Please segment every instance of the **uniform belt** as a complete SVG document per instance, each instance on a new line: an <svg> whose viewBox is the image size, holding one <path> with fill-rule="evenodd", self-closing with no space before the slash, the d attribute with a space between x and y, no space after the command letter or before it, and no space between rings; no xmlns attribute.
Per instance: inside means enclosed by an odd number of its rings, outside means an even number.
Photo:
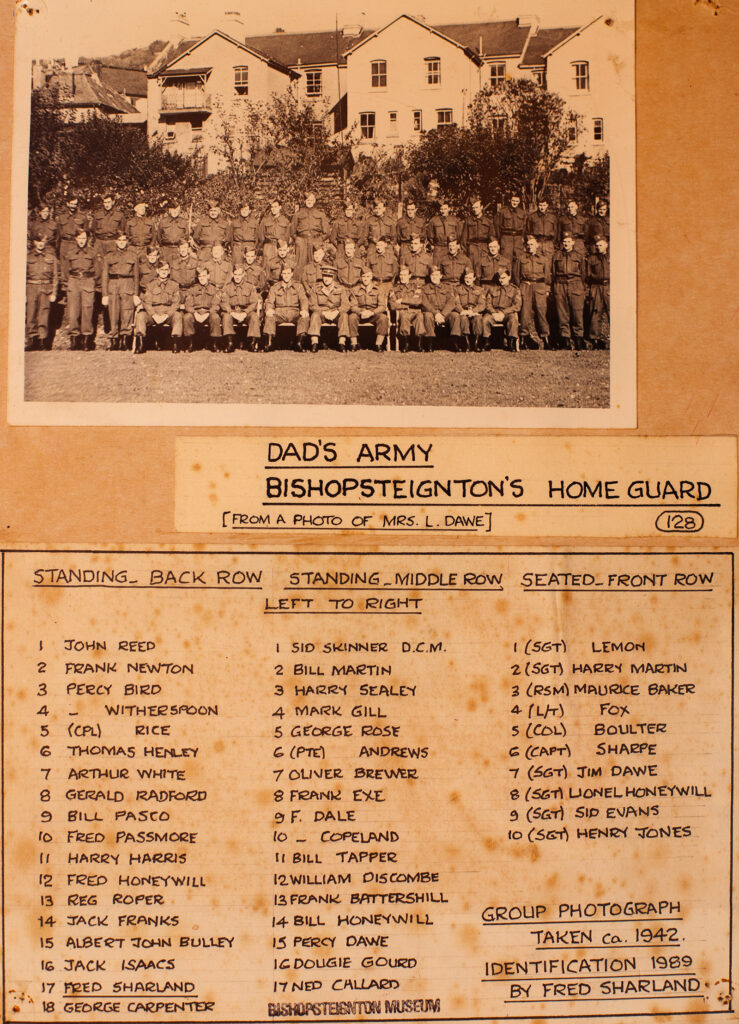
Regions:
<svg viewBox="0 0 739 1024"><path fill-rule="evenodd" d="M101 240L110 240L117 237L115 233L100 233L96 233L96 237Z"/></svg>
<svg viewBox="0 0 739 1024"><path fill-rule="evenodd" d="M108 276L109 279L123 279L121 278L133 279L133 274L115 274L109 273Z"/></svg>
<svg viewBox="0 0 739 1024"><path fill-rule="evenodd" d="M94 273L84 273L80 271L74 271L70 270L68 276L77 278L86 279L94 279Z"/></svg>
<svg viewBox="0 0 739 1024"><path fill-rule="evenodd" d="M500 232L504 235L513 236L523 233L517 230L506 230L504 229Z"/></svg>
<svg viewBox="0 0 739 1024"><path fill-rule="evenodd" d="M26 283L33 284L52 284L51 280L45 279L38 279L28 278Z"/></svg>

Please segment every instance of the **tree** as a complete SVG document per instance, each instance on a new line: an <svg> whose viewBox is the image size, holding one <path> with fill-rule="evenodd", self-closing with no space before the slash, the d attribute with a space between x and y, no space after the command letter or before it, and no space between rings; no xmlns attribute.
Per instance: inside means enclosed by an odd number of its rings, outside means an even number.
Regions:
<svg viewBox="0 0 739 1024"><path fill-rule="evenodd" d="M533 80L512 79L499 87L487 87L476 95L469 109L469 130L484 151L488 151L490 142L494 143L497 166L498 187L501 192L518 191L526 204L534 204L545 193L554 172L570 148L579 128L579 119L560 96L541 88Z"/></svg>
<svg viewBox="0 0 739 1024"><path fill-rule="evenodd" d="M427 131L409 154L410 171L417 183L434 178L439 182L441 193L460 213L467 210L472 198L479 195L487 202L492 201L497 190L499 177L498 156L493 136L487 129L474 131L454 125ZM423 198L419 192L414 198Z"/></svg>
<svg viewBox="0 0 739 1024"><path fill-rule="evenodd" d="M595 158L589 158L583 153L575 155L570 168L557 170L552 179L562 183L564 191L578 202L583 209L594 210L596 202L602 198L609 202L610 190L610 161L608 153Z"/></svg>

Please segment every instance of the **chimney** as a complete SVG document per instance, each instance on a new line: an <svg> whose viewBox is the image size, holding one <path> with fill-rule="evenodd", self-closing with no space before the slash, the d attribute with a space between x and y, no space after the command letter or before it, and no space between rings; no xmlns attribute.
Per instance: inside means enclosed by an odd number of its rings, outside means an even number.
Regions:
<svg viewBox="0 0 739 1024"><path fill-rule="evenodd" d="M341 34L343 38L357 38L362 34L363 28L360 24L348 24L341 27Z"/></svg>
<svg viewBox="0 0 739 1024"><path fill-rule="evenodd" d="M540 20L538 16L533 14L519 15L516 22L519 28L529 28L532 36L537 35L540 27Z"/></svg>
<svg viewBox="0 0 739 1024"><path fill-rule="evenodd" d="M244 21L240 10L233 8L224 10L220 19L219 26L224 33L238 39L243 39L245 35Z"/></svg>
<svg viewBox="0 0 739 1024"><path fill-rule="evenodd" d="M189 30L190 26L189 19L186 11L181 11L175 10L170 23L170 37L173 41L178 42L185 38Z"/></svg>

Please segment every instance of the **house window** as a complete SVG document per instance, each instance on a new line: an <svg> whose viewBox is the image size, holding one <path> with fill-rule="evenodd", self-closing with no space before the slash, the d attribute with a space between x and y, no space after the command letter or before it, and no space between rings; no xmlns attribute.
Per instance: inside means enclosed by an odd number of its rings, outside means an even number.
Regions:
<svg viewBox="0 0 739 1024"><path fill-rule="evenodd" d="M504 84L506 79L506 67L505 63L494 63L490 65L490 86L495 89Z"/></svg>
<svg viewBox="0 0 739 1024"><path fill-rule="evenodd" d="M192 139L194 143L198 143L202 139L203 131L201 124L197 125L193 124L191 129L192 133Z"/></svg>
<svg viewBox="0 0 739 1024"><path fill-rule="evenodd" d="M316 70L310 70L305 72L306 80L306 96L320 96L322 93L322 70L318 69Z"/></svg>
<svg viewBox="0 0 739 1024"><path fill-rule="evenodd" d="M437 112L437 127L451 126L453 123L453 111L450 109L439 109Z"/></svg>
<svg viewBox="0 0 739 1024"><path fill-rule="evenodd" d="M545 70L532 70L532 76L537 85L543 88L545 87Z"/></svg>
<svg viewBox="0 0 739 1024"><path fill-rule="evenodd" d="M568 132L569 141L573 143L577 141L578 135L578 130L577 119L576 115L571 115L569 123Z"/></svg>
<svg viewBox="0 0 739 1024"><path fill-rule="evenodd" d="M371 61L371 84L372 88L387 88L387 62L384 60Z"/></svg>
<svg viewBox="0 0 739 1024"><path fill-rule="evenodd" d="M603 118L593 118L593 137L595 142L604 142L604 123Z"/></svg>
<svg viewBox="0 0 739 1024"><path fill-rule="evenodd" d="M241 66L239 67L234 67L234 90L236 95L241 96L248 96L248 66Z"/></svg>
<svg viewBox="0 0 739 1024"><path fill-rule="evenodd" d="M360 127L362 138L367 139L373 139L375 136L375 112L366 112L364 113L360 113Z"/></svg>
<svg viewBox="0 0 739 1024"><path fill-rule="evenodd" d="M574 82L576 90L582 91L586 91L590 89L589 66L589 62L574 62L572 65L574 73Z"/></svg>
<svg viewBox="0 0 739 1024"><path fill-rule="evenodd" d="M388 115L389 123L389 130L388 132L389 136L397 136L398 132L397 111L389 111Z"/></svg>
<svg viewBox="0 0 739 1024"><path fill-rule="evenodd" d="M507 120L506 115L502 114L500 115L493 115L492 122L493 120L493 127L495 132L499 132L504 130L506 126Z"/></svg>
<svg viewBox="0 0 739 1024"><path fill-rule="evenodd" d="M311 134L313 142L320 142L323 137L323 124L321 120L312 121L311 128Z"/></svg>
<svg viewBox="0 0 739 1024"><path fill-rule="evenodd" d="M168 144L176 141L176 132L173 130L166 130L165 140Z"/></svg>
<svg viewBox="0 0 739 1024"><path fill-rule="evenodd" d="M413 110L413 131L418 132L422 131L422 110Z"/></svg>
<svg viewBox="0 0 739 1024"><path fill-rule="evenodd" d="M426 74L426 85L437 86L441 84L441 62L439 57L427 57L425 60Z"/></svg>

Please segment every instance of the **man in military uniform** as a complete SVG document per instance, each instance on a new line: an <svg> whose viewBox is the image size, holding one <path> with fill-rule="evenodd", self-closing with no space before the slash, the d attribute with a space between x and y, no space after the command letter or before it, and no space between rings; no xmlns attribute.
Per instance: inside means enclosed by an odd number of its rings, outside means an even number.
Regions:
<svg viewBox="0 0 739 1024"><path fill-rule="evenodd" d="M428 280L433 261L431 255L427 252L420 235L415 234L411 236L410 245L404 261L410 272L410 276L412 280L424 283Z"/></svg>
<svg viewBox="0 0 739 1024"><path fill-rule="evenodd" d="M558 240L561 247L563 236L568 233L572 236L574 245L574 252L585 259L586 253L586 236L588 232L588 219L580 213L577 202L573 199L568 202L566 213L559 215L559 236Z"/></svg>
<svg viewBox="0 0 739 1024"><path fill-rule="evenodd" d="M258 259L256 249L247 244L244 256L244 280L253 285L260 296L262 297L266 296L269 286L269 282L268 275L261 261Z"/></svg>
<svg viewBox="0 0 739 1024"><path fill-rule="evenodd" d="M500 242L500 252L510 267L524 252L524 236L526 225L526 215L521 206L521 196L515 193L510 195L507 206L502 207L497 218L497 236Z"/></svg>
<svg viewBox="0 0 739 1024"><path fill-rule="evenodd" d="M401 262L407 262L407 255L411 248L411 242L414 236L421 238L425 237L426 227L426 221L420 216L416 202L412 198L407 200L404 214L398 219L396 227L396 240L399 247L399 258Z"/></svg>
<svg viewBox="0 0 739 1024"><path fill-rule="evenodd" d="M252 211L249 202L244 200L240 208L239 215L231 219L232 261L234 266L243 264L246 250L251 246L256 252L261 242L260 219L256 213Z"/></svg>
<svg viewBox="0 0 739 1024"><path fill-rule="evenodd" d="M462 238L461 241L471 261L476 277L480 278L481 263L490 240L496 237L496 229L494 219L484 213L483 205L480 198L475 198L472 203L472 214L464 219Z"/></svg>
<svg viewBox="0 0 739 1024"><path fill-rule="evenodd" d="M304 205L297 209L291 223L290 232L295 241L296 259L297 272L311 261L314 248L319 245L323 246L328 239L330 231L330 224L324 211L316 206L316 197L314 192L308 191L305 196Z"/></svg>
<svg viewBox="0 0 739 1024"><path fill-rule="evenodd" d="M320 244L313 250L312 259L298 271L296 267L296 277L304 287L307 294L310 294L311 289L319 285L323 278L323 268L326 261L326 254L322 244Z"/></svg>
<svg viewBox="0 0 739 1024"><path fill-rule="evenodd" d="M266 267L276 253L280 241L285 241L289 245L291 240L290 221L282 212L280 201L276 198L271 201L269 212L264 215L260 224L260 229L263 242L263 258Z"/></svg>
<svg viewBox="0 0 739 1024"><path fill-rule="evenodd" d="M270 258L267 263L267 271L270 284L273 284L282 279L282 271L285 265L291 265L295 276L297 273L297 258L296 253L293 247L289 245L286 239L279 239L276 251Z"/></svg>
<svg viewBox="0 0 739 1024"><path fill-rule="evenodd" d="M588 289L588 339L591 346L599 348L608 348L610 336L610 261L608 253L608 240L602 236L596 236L594 241L596 252L587 258L585 276Z"/></svg>
<svg viewBox="0 0 739 1024"><path fill-rule="evenodd" d="M134 216L127 219L126 224L126 232L131 249L135 252L138 257L145 255L148 246L155 242L157 227L155 218L147 216L147 204L143 199L139 199L134 206Z"/></svg>
<svg viewBox="0 0 739 1024"><path fill-rule="evenodd" d="M128 245L128 237L123 229L116 240L116 248L104 256L102 262L102 305L108 307L111 339L111 350L123 350L133 330L134 306L134 299L139 293L139 264L137 255Z"/></svg>
<svg viewBox="0 0 739 1024"><path fill-rule="evenodd" d="M388 247L387 241L383 238L378 238L374 244L374 251L370 251L367 262L375 278L379 283L390 284L395 280L398 272L398 262L394 254Z"/></svg>
<svg viewBox="0 0 739 1024"><path fill-rule="evenodd" d="M308 298L302 285L293 281L293 267L287 263L282 270L282 279L271 286L265 304L264 333L267 339L266 351L272 347L278 324L296 324L296 337L294 347L297 352L302 350L304 338L309 329L309 317Z"/></svg>
<svg viewBox="0 0 739 1024"><path fill-rule="evenodd" d="M522 301L521 318L521 330L529 339L534 348L549 347L549 326L547 318L547 301L550 289L551 277L551 263L538 252L538 242L535 236L529 235L526 241L526 252L516 263L514 268L515 282L520 289Z"/></svg>
<svg viewBox="0 0 739 1024"><path fill-rule="evenodd" d="M245 280L245 274L243 265L236 265L233 269L232 279L220 292L220 307L222 314L222 326L227 352L233 351L236 344L237 329L244 328L247 341L242 340L238 347L247 348L251 351L256 351L261 336L260 321L261 298L252 284Z"/></svg>
<svg viewBox="0 0 739 1024"><path fill-rule="evenodd" d="M210 279L207 265L199 265L198 270L198 280L188 291L185 301L185 310L183 320L183 327L185 351L193 351L196 333L207 329L210 340L211 351L215 352L219 350L220 338L222 337L220 311L220 293Z"/></svg>
<svg viewBox="0 0 739 1024"><path fill-rule="evenodd" d="M500 244L496 238L492 238L488 243L486 250L482 256L479 276L480 282L483 286L489 286L495 282L497 274L501 266L510 266L509 262L502 255L500 249Z"/></svg>
<svg viewBox="0 0 739 1024"><path fill-rule="evenodd" d="M219 292L232 278L233 264L225 258L225 252L223 247L220 243L216 243L208 250L202 251L202 257L198 262L200 266L207 268L209 275L209 280Z"/></svg>
<svg viewBox="0 0 739 1024"><path fill-rule="evenodd" d="M193 237L195 242L200 249L209 249L217 244L225 248L231 244L231 224L227 218L221 214L220 205L215 199L208 202L208 212L206 216L198 218L193 231Z"/></svg>
<svg viewBox="0 0 739 1024"><path fill-rule="evenodd" d="M401 265L399 272L399 280L390 291L388 299L389 307L396 314L399 347L401 352L407 352L410 344L411 333L413 332L419 345L425 334L423 308L423 280L419 278L412 279L410 269L405 265Z"/></svg>
<svg viewBox="0 0 739 1024"><path fill-rule="evenodd" d="M453 299L448 285L442 281L442 274L439 267L435 266L431 269L430 282L423 286L423 298L422 305L424 316L424 341L421 346L422 351L433 352L437 328L445 326L449 323L449 317L453 303Z"/></svg>
<svg viewBox="0 0 739 1024"><path fill-rule="evenodd" d="M32 239L33 248L27 256L26 277L26 350L32 350L36 348L48 348L49 320L50 304L56 300L59 283L59 263L47 236L41 229Z"/></svg>
<svg viewBox="0 0 739 1024"><path fill-rule="evenodd" d="M378 352L384 351L389 329L388 304L389 300L389 286L385 283L374 282L371 268L367 267L362 271L361 284L353 289L350 298L349 330L352 350L357 350L359 327L364 324L371 324L375 332L374 348Z"/></svg>
<svg viewBox="0 0 739 1024"><path fill-rule="evenodd" d="M157 277L157 269L161 256L159 248L156 244L151 244L147 249L145 257L139 257L139 296L143 295L144 291Z"/></svg>
<svg viewBox="0 0 739 1024"><path fill-rule="evenodd" d="M582 256L574 252L574 239L567 231L563 237L561 251L554 255L552 270L553 282L553 292L560 340L563 347L570 349L583 349L584 345L585 262Z"/></svg>
<svg viewBox="0 0 739 1024"><path fill-rule="evenodd" d="M451 284L457 284L461 282L464 274L468 269L472 269L472 264L470 259L462 250L458 240L451 238L448 244L447 251L441 258L439 266L442 272L443 279Z"/></svg>
<svg viewBox="0 0 739 1024"><path fill-rule="evenodd" d="M162 328L168 327L171 333L172 351L177 352L181 341L183 330L183 316L179 309L180 301L179 286L170 277L170 267L167 260L159 260L156 276L146 287L141 305L137 308L134 325L134 339L133 350L134 354L141 354L144 350L144 341L149 327Z"/></svg>
<svg viewBox="0 0 739 1024"><path fill-rule="evenodd" d="M78 232L75 241L75 249L61 260L61 275L67 282L67 304L68 326L71 338L70 349L95 349L93 337L93 317L95 293L100 281L100 257L90 240L87 231L83 229Z"/></svg>
<svg viewBox="0 0 739 1024"><path fill-rule="evenodd" d="M486 300L486 290L476 283L474 269L470 266L465 270L463 282L452 285L450 300L450 335L457 351L480 351L480 340L483 334L483 316Z"/></svg>
<svg viewBox="0 0 739 1024"><path fill-rule="evenodd" d="M346 290L337 283L335 268L325 263L322 269L322 280L311 290L307 290L310 318L308 332L311 338L311 352L318 351L321 338L321 331L324 326L335 326L338 334L338 345L340 350L344 350L349 332L348 310L349 304Z"/></svg>
<svg viewBox="0 0 739 1024"><path fill-rule="evenodd" d="M29 218L28 231L28 248L33 250L35 238L44 237L46 244L46 251L55 252L58 243L59 233L58 223L52 216L51 206L43 201L34 215Z"/></svg>
<svg viewBox="0 0 739 1024"><path fill-rule="evenodd" d="M372 211L367 221L367 245L381 240L394 245L396 240L397 218L387 210L384 199L377 197L374 202Z"/></svg>
<svg viewBox="0 0 739 1024"><path fill-rule="evenodd" d="M590 252L593 253L597 251L596 241L598 237L603 237L609 244L610 236L610 222L608 206L606 200L602 200L597 203L596 210L596 214L590 221L587 236L587 245Z"/></svg>
<svg viewBox="0 0 739 1024"><path fill-rule="evenodd" d="M494 327L500 325L504 327L504 344L508 351L519 351L519 315L522 305L521 291L511 281L510 268L506 265L501 265L497 272L497 282L492 284L487 291L485 312L483 318L484 337L490 338Z"/></svg>
<svg viewBox="0 0 739 1024"><path fill-rule="evenodd" d="M559 230L557 215L550 211L548 201L542 198L538 203L537 211L529 215L527 222L527 234L535 236L538 243L540 255L552 262Z"/></svg>
<svg viewBox="0 0 739 1024"><path fill-rule="evenodd" d="M75 250L76 244L76 238L80 230L89 231L90 221L88 215L79 209L79 201L77 195L71 194L67 198L65 208L60 212L57 220L59 235L59 256L60 260Z"/></svg>
<svg viewBox="0 0 739 1024"><path fill-rule="evenodd" d="M429 243L432 247L432 254L436 265L440 265L441 258L447 253L450 240L460 241L463 233L463 223L457 216L452 214L449 202L441 201L439 213L430 219L427 225L427 236Z"/></svg>
<svg viewBox="0 0 739 1024"><path fill-rule="evenodd" d="M179 246L177 255L170 267L170 277L178 284L180 292L180 310L184 311L184 304L189 289L193 287L197 280L198 260L192 252L187 241L183 241Z"/></svg>
<svg viewBox="0 0 739 1024"><path fill-rule="evenodd" d="M161 250L161 257L171 263L177 255L178 248L182 242L190 240L190 234L188 218L182 213L179 200L173 197L168 200L166 212L160 219L157 225L156 240Z"/></svg>
<svg viewBox="0 0 739 1024"><path fill-rule="evenodd" d="M344 287L351 290L359 283L364 265L364 262L357 253L354 240L347 237L344 241L342 249L337 254L336 265L338 282Z"/></svg>
<svg viewBox="0 0 739 1024"><path fill-rule="evenodd" d="M344 204L343 211L334 221L330 231L329 239L339 253L347 239L352 240L357 248L363 248L366 244L366 224L352 200L348 198Z"/></svg>
<svg viewBox="0 0 739 1024"><path fill-rule="evenodd" d="M92 229L94 240L99 252L101 259L115 250L117 240L121 231L126 232L126 218L121 209L116 206L113 191L107 190L102 195L102 205L94 211L92 221Z"/></svg>

